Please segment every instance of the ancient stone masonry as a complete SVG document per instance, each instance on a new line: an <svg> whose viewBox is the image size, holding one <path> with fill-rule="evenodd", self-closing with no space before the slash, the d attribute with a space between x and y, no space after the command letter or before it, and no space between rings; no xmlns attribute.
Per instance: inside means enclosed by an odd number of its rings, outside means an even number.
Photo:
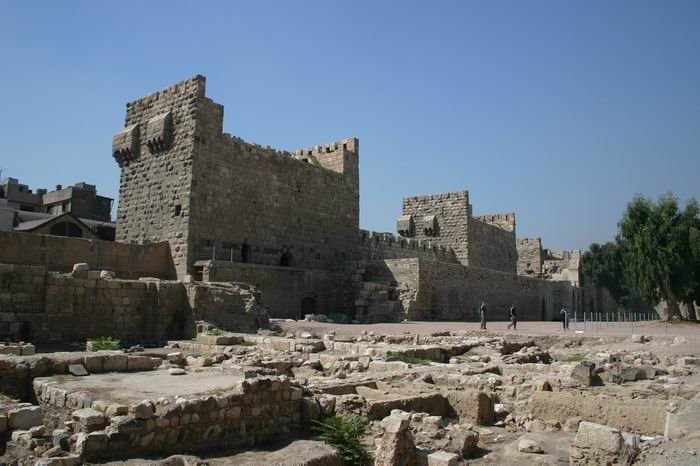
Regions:
<svg viewBox="0 0 700 466"><path fill-rule="evenodd" d="M253 264L225 261L201 261L203 280L207 282L232 282L249 283L263 291L265 306L273 317L299 319L308 314L345 314L352 306L353 297L349 274L343 272Z"/></svg>
<svg viewBox="0 0 700 466"><path fill-rule="evenodd" d="M507 320L511 304L515 304L521 320L552 320L564 305L571 312L580 315L584 312L616 312L615 302L607 291L591 287L575 288L566 282L548 281L495 271L421 259L394 259L380 261L371 261L366 264L365 280L378 283L393 283L402 307L394 315L411 320L467 320L476 321L479 317L478 308L482 300L488 303L489 320Z"/></svg>
<svg viewBox="0 0 700 466"><path fill-rule="evenodd" d="M132 244L117 242L15 232L0 232L0 263L7 264L38 266L44 267L49 271L66 273L71 272L75 263L88 263L94 270L106 270L112 272L119 278L137 279L143 277L151 277L165 279L175 279L175 272L168 243Z"/></svg>
<svg viewBox="0 0 700 466"><path fill-rule="evenodd" d="M518 258L518 275L528 275L538 277L542 275L543 255L542 244L540 238L527 238L523 239L518 239L516 243Z"/></svg>
<svg viewBox="0 0 700 466"><path fill-rule="evenodd" d="M381 233L364 230L360 230L360 255L363 260L390 259L410 258L417 257L429 260L438 260L453 263L458 263L457 258L452 248L440 244L436 241L428 240L418 240L401 236L397 236L389 233Z"/></svg>
<svg viewBox="0 0 700 466"><path fill-rule="evenodd" d="M452 249L461 264L498 270L512 273L516 272L517 253L515 245L515 214L501 214L473 217L468 191L403 198L403 213L397 223L397 229L402 236L406 237L432 241Z"/></svg>
<svg viewBox="0 0 700 466"><path fill-rule="evenodd" d="M199 102L204 96L204 78L199 76L127 104L125 127L113 139L113 155L121 169L119 206L117 216L116 241L132 243L152 243L169 241L174 263L179 277L183 277L187 270L188 255L192 243L189 237L190 211L190 201L192 197L192 167Z"/></svg>
<svg viewBox="0 0 700 466"><path fill-rule="evenodd" d="M192 271L196 260L221 258L238 262L326 269L342 268L345 262L357 259L357 236L359 221L359 177L358 166L359 142L354 138L290 153L252 144L223 133L223 107L205 97L205 78L198 76L127 105L126 128L115 137L114 155L122 170L117 238L121 241L134 242L169 241L179 278ZM132 141L140 134L145 135L138 145Z"/></svg>
<svg viewBox="0 0 700 466"><path fill-rule="evenodd" d="M581 283L581 279L579 272L580 261L582 256L581 251L577 250L567 251L554 251L546 249L543 253L543 260L542 273L546 278L559 281L568 281L577 286Z"/></svg>
<svg viewBox="0 0 700 466"><path fill-rule="evenodd" d="M37 342L82 341L87 339L108 335L129 341L159 340L192 336L196 333L194 320L207 320L227 328L249 331L254 331L267 322L267 311L256 288L246 284L219 284L195 283L186 285L182 282L153 279L126 280L118 279L109 271L89 270L86 263L69 274L49 273L44 267L0 264L0 339L9 338L13 341L23 340Z"/></svg>
<svg viewBox="0 0 700 466"><path fill-rule="evenodd" d="M578 273L580 251L544 251L540 238L517 240L513 213L473 216L468 191L404 198L396 235L359 230L359 142L354 138L291 152L262 147L223 133L223 107L205 96L204 77L198 76L128 104L125 127L114 136L112 155L121 168L117 242L0 231L0 465L69 466L109 461L160 466L221 464L252 465L340 466L350 461L310 432L320 421L352 423L370 465L453 466L468 464L697 464L699 406L697 338L680 324L664 329L686 333L675 338L636 316L616 314L616 304L607 290L581 285ZM475 330L479 306L485 300L488 329ZM570 330L555 322L564 306L569 312ZM512 304L522 325L505 327ZM335 325L405 321L402 325Z"/></svg>

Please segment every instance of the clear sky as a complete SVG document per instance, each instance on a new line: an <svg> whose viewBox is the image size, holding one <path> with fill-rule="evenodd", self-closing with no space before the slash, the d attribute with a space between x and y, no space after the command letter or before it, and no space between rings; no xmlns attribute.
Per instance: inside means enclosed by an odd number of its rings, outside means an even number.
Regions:
<svg viewBox="0 0 700 466"><path fill-rule="evenodd" d="M198 73L207 76L207 95L225 106L225 130L246 140L289 150L355 136L361 140L361 227L394 232L403 196L469 189L475 214L516 211L518 237L542 236L545 247L569 250L612 239L620 214L635 192L654 197L671 190L683 200L700 194L700 1L559 1L265 1L18 1L0 3L0 167L33 188L86 181L97 184L100 193L117 198L119 169L111 156L111 138L123 125L125 103Z"/></svg>

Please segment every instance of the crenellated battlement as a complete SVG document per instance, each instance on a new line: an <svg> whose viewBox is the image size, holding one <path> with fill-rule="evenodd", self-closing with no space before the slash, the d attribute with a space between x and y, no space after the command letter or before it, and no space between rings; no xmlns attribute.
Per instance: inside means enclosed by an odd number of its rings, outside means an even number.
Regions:
<svg viewBox="0 0 700 466"><path fill-rule="evenodd" d="M359 238L361 254L364 259L372 260L377 259L389 259L419 257L424 259L445 261L446 262L456 263L457 259L454 251L450 248L433 241L420 239L406 238L389 233L375 232L361 229L359 232Z"/></svg>
<svg viewBox="0 0 700 466"><path fill-rule="evenodd" d="M293 156L301 158L309 156L314 156L318 157L327 154L343 150L353 153L357 153L359 150L359 140L356 138L349 138L322 145L318 145L300 149L293 151Z"/></svg>
<svg viewBox="0 0 700 466"><path fill-rule="evenodd" d="M455 192L451 192L418 196L409 196L403 198L403 203L404 205L416 203L427 202L432 202L450 200L464 200L468 205L469 201L469 195L468 191L459 191Z"/></svg>
<svg viewBox="0 0 700 466"><path fill-rule="evenodd" d="M516 243L521 244L530 244L528 243L536 244L540 244L541 246L541 238L539 237L535 237L533 238L524 238L518 239L517 238Z"/></svg>
<svg viewBox="0 0 700 466"><path fill-rule="evenodd" d="M171 100L184 97L197 97L201 98L205 97L206 79L203 75L196 75L164 89L147 95L143 97L131 101L126 104L127 110L127 116L134 111L144 110L152 106L156 103L165 99Z"/></svg>
<svg viewBox="0 0 700 466"><path fill-rule="evenodd" d="M508 231L515 231L515 213L511 212L509 213L487 214L476 216L474 217L475 219L488 224L493 225Z"/></svg>

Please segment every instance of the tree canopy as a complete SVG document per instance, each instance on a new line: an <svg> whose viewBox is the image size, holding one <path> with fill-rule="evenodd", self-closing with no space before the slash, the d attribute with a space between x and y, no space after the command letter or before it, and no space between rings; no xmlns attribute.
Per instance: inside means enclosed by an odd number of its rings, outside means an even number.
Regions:
<svg viewBox="0 0 700 466"><path fill-rule="evenodd" d="M642 196L635 196L628 205L619 224L619 231L615 241L601 245L594 243L583 256L581 266L584 279L596 286L607 288L621 306L627 307L631 289L637 290L643 299L654 306L665 300L669 311L667 318L679 318L681 314L678 303L687 303L690 317L695 319L693 301L700 303L700 208L696 200L692 199L681 209L677 199L671 194L662 195L656 202Z"/></svg>
<svg viewBox="0 0 700 466"><path fill-rule="evenodd" d="M585 282L592 285L608 289L617 303L623 307L627 307L629 295L629 290L625 278L623 263L623 251L620 242L616 241L602 244L594 243L590 245L589 250L583 254L581 262L581 269Z"/></svg>
<svg viewBox="0 0 700 466"><path fill-rule="evenodd" d="M635 196L628 205L619 224L619 233L615 241L601 246L593 244L583 258L583 272L595 285L607 287L620 304L624 305L630 287L636 289L649 304L656 305L661 301L667 302L669 313L668 318L680 317L679 303L687 303L694 319L693 301L700 302L700 209L696 200L692 198L681 210L677 199L671 193L660 197L657 202L641 196Z"/></svg>

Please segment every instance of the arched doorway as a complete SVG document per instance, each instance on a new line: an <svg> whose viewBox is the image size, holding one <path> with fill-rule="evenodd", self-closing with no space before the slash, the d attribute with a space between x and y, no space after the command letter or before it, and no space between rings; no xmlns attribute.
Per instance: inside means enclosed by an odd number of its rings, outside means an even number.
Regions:
<svg viewBox="0 0 700 466"><path fill-rule="evenodd" d="M283 253L280 259L280 266L285 267L291 267L293 264L293 257L291 253L287 252Z"/></svg>
<svg viewBox="0 0 700 466"><path fill-rule="evenodd" d="M316 314L316 300L311 297L306 297L301 300L300 317L302 318L308 314Z"/></svg>

